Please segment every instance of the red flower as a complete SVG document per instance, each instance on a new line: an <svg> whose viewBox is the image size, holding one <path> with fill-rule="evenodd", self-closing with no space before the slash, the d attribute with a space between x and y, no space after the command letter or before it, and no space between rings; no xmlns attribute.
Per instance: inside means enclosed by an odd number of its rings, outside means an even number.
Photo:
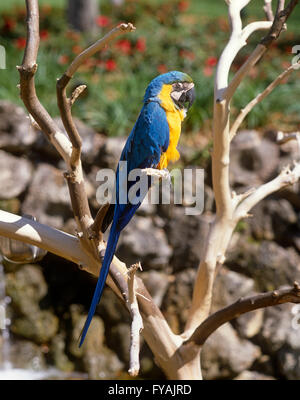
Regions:
<svg viewBox="0 0 300 400"><path fill-rule="evenodd" d="M178 8L180 12L184 12L185 11L189 8L190 4L190 2L186 0L183 0L178 3Z"/></svg>
<svg viewBox="0 0 300 400"><path fill-rule="evenodd" d="M68 63L69 61L69 57L67 55L63 54L64 55L60 55L58 61L59 64L64 65Z"/></svg>
<svg viewBox="0 0 300 400"><path fill-rule="evenodd" d="M137 51L141 52L142 54L146 49L146 42L145 38L140 38L137 40L136 47Z"/></svg>
<svg viewBox="0 0 300 400"><path fill-rule="evenodd" d="M112 59L108 59L105 63L105 67L107 71L113 71L115 70L117 66L116 62Z"/></svg>
<svg viewBox="0 0 300 400"><path fill-rule="evenodd" d="M165 64L161 64L157 66L157 68L158 72L162 74L167 72L168 70Z"/></svg>
<svg viewBox="0 0 300 400"><path fill-rule="evenodd" d="M122 39L116 42L116 47L124 54L129 54L131 51L131 44L129 40L127 39Z"/></svg>
<svg viewBox="0 0 300 400"><path fill-rule="evenodd" d="M101 27L105 27L109 25L111 21L109 17L103 15L99 15L96 19L96 24Z"/></svg>
<svg viewBox="0 0 300 400"><path fill-rule="evenodd" d="M4 17L4 25L3 27L4 31L9 32L13 31L16 25L16 21L13 19L9 17Z"/></svg>
<svg viewBox="0 0 300 400"><path fill-rule="evenodd" d="M205 65L209 67L213 67L217 64L218 60L216 57L210 57L205 61Z"/></svg>
<svg viewBox="0 0 300 400"><path fill-rule="evenodd" d="M46 30L41 30L40 33L40 39L43 40L48 40L49 36L49 32Z"/></svg>
<svg viewBox="0 0 300 400"><path fill-rule="evenodd" d="M19 49L24 49L26 46L26 38L22 37L21 37L15 40L15 46Z"/></svg>

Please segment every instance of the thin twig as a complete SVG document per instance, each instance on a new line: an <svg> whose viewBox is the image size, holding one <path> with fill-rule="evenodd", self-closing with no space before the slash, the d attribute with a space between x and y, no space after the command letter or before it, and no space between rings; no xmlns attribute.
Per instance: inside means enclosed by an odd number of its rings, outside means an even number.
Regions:
<svg viewBox="0 0 300 400"><path fill-rule="evenodd" d="M265 4L263 8L265 12L266 16L269 21L273 21L274 20L274 16L272 8L272 0L264 0Z"/></svg>
<svg viewBox="0 0 300 400"><path fill-rule="evenodd" d="M139 356L140 348L140 334L144 327L142 318L139 311L139 308L136 296L135 278L135 274L138 269L142 269L140 263L130 266L128 273L128 296L129 306L132 318L131 329L130 357L130 366L128 371L131 376L137 376L139 372L140 366Z"/></svg>
<svg viewBox="0 0 300 400"><path fill-rule="evenodd" d="M47 137L49 141L53 144L68 166L68 164L72 149L71 144L64 134L59 129L57 125L40 102L37 96L35 86L35 75L37 71L37 65L36 61L39 47L39 17L38 0L26 0L27 16L27 40L22 65L17 67L20 74L20 96L29 113Z"/></svg>
<svg viewBox="0 0 300 400"><path fill-rule="evenodd" d="M89 58L102 49L111 41L118 36L125 33L134 31L136 28L130 23L126 24L122 23L109 32L102 38L97 41L78 55L70 65L64 74L71 79L79 67Z"/></svg>
<svg viewBox="0 0 300 400"><path fill-rule="evenodd" d="M77 99L84 91L87 87L86 85L81 85L77 87L76 87L71 96L70 101L70 105L73 106L73 105Z"/></svg>
<svg viewBox="0 0 300 400"><path fill-rule="evenodd" d="M275 178L269 182L262 185L255 190L246 198L242 201L236 209L234 215L235 220L237 223L240 219L248 216L250 210L263 199L269 195L289 185L296 183L300 178L300 164L295 162L293 169L288 166L282 170L280 174Z"/></svg>
<svg viewBox="0 0 300 400"><path fill-rule="evenodd" d="M254 107L267 97L270 93L286 79L288 78L295 69L295 65L292 65L283 72L270 84L260 93L243 108L234 122L230 130L230 140L232 140L236 134L237 131L246 117L251 111Z"/></svg>
<svg viewBox="0 0 300 400"><path fill-rule="evenodd" d="M132 24L120 24L101 39L79 54L70 65L67 70L57 82L56 88L57 90L57 101L62 121L72 145L70 164L71 171L65 174L69 188L74 214L78 227L83 234L84 245L93 252L97 253L99 245L99 237L94 240L90 229L93 222L84 184L81 162L81 157L82 141L72 116L71 108L74 101L83 90L83 86L76 89L70 100L66 94L67 86L75 73L82 63L109 43L112 39L121 34L126 32L130 32L135 29Z"/></svg>
<svg viewBox="0 0 300 400"><path fill-rule="evenodd" d="M244 63L237 72L232 79L226 90L224 88L223 98L231 99L242 81L249 72L253 67L259 61L266 51L270 46L279 36L283 29L286 22L299 0L291 0L287 7L283 10L284 2L281 1L283 0L279 0L277 9L275 17L271 28L268 33L260 42L256 47L248 59Z"/></svg>

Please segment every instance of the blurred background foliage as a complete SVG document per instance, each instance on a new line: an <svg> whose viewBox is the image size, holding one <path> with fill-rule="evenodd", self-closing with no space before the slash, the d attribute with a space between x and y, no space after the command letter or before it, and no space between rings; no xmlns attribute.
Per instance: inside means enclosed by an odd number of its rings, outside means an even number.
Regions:
<svg viewBox="0 0 300 400"><path fill-rule="evenodd" d="M229 32L225 2L218 0L126 0L119 8L111 0L101 0L99 7L99 15L95 16L99 37L121 21L133 22L137 28L136 32L119 38L107 49L86 62L74 79L74 84L87 83L88 91L75 105L74 114L103 134L110 136L128 136L140 109L144 92L150 80L160 73L175 69L184 71L192 76L196 84L197 99L185 125L185 140L193 143L199 135L194 135L200 131L207 138L211 130L213 87L213 76L218 57L228 38ZM42 102L53 116L58 115L55 92L56 79L62 74L71 60L96 38L91 35L71 30L67 23L66 10L67 5L65 0L42 0L40 14L41 43L38 59L37 89ZM23 0L11 0L0 4L0 38L7 51L7 69L0 72L0 98L20 103L17 86L18 76L15 66L21 63L25 42L25 9ZM232 106L234 114L250 100L267 86L282 70L289 66L293 57L292 46L300 44L299 19L299 10L296 10L289 23L288 30L259 64L241 86L236 95ZM299 113L300 109L299 95L300 91L300 81L296 72L286 85L282 85L270 96L250 113L244 124L247 128L272 127L284 130L300 129ZM258 18L263 19L262 1L255 1L248 6L244 15L244 23L249 22ZM261 36L261 32L251 37L248 45L235 60L233 72L237 70Z"/></svg>

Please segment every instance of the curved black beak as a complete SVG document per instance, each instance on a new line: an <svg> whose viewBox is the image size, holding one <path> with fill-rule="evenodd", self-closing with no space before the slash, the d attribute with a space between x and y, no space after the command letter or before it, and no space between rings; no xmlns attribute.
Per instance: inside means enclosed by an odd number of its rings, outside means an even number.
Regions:
<svg viewBox="0 0 300 400"><path fill-rule="evenodd" d="M188 109L192 106L195 100L195 89L193 86L191 89L186 92L186 101L188 104Z"/></svg>
<svg viewBox="0 0 300 400"><path fill-rule="evenodd" d="M188 90L184 92L183 92L178 101L179 104L181 108L184 108L188 109L191 107L195 100L195 91L194 86Z"/></svg>

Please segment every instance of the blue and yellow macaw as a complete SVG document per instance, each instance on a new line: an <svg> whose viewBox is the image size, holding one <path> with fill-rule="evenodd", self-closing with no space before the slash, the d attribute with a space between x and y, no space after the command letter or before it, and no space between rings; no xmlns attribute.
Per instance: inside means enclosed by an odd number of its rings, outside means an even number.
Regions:
<svg viewBox="0 0 300 400"><path fill-rule="evenodd" d="M143 107L123 150L120 161L127 161L127 175L134 169L141 169L150 168L165 169L170 161L173 162L178 160L180 156L177 147L181 131L181 124L194 100L194 84L190 76L181 72L173 71L159 76L152 80L145 92ZM131 219L140 205L142 200L135 204L121 204L119 189L119 167L116 174L116 204L111 205L103 222L102 228L104 232L112 221L112 224L100 273L86 322L83 329L79 346L83 343L97 305L100 300L108 273L110 265L114 255L119 237L121 232ZM128 182L128 191L134 182Z"/></svg>

